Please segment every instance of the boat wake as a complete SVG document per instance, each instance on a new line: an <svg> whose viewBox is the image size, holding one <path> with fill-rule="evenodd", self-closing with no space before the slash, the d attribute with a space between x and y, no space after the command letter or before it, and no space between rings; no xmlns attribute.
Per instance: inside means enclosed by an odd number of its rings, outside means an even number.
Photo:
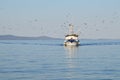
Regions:
<svg viewBox="0 0 120 80"><path fill-rule="evenodd" d="M45 46L43 45L52 46L63 46L63 44L55 44L45 43L47 44L41 43L35 43L23 42L0 42L0 44L7 44L12 45L16 44L21 45L39 45L43 46L41 45Z"/></svg>
<svg viewBox="0 0 120 80"><path fill-rule="evenodd" d="M96 46L109 45L120 45L120 42L96 42L94 43L82 43L78 46Z"/></svg>
<svg viewBox="0 0 120 80"><path fill-rule="evenodd" d="M120 45L120 40L119 40L115 41L117 40L113 41L115 40L110 41L104 40L106 41L96 41L92 40L94 41L80 41L80 45L78 46L97 46L110 45ZM65 46L59 42L58 44L56 43L46 43L36 42L32 42L32 43L28 41L29 42L24 41L26 42L22 41L23 42L17 42L5 41L0 41L0 44L7 44L12 45L16 44L21 45L35 45L48 46Z"/></svg>

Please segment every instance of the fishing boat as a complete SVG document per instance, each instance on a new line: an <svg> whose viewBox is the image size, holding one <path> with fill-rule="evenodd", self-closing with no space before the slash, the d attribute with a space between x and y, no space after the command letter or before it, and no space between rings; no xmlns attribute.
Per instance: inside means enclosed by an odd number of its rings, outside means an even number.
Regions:
<svg viewBox="0 0 120 80"><path fill-rule="evenodd" d="M69 24L70 29L69 30L69 34L65 35L64 45L67 46L78 46L79 45L79 41L78 37L79 35L74 33L73 26L72 24Z"/></svg>

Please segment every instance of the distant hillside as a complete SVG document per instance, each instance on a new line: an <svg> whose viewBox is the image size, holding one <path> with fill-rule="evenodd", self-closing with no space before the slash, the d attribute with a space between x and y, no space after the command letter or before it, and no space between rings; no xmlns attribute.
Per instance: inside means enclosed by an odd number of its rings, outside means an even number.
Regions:
<svg viewBox="0 0 120 80"><path fill-rule="evenodd" d="M0 35L0 40L39 40L43 39L41 40L50 39L60 39L58 38L54 38L46 36L34 37L24 37L20 36L8 35Z"/></svg>

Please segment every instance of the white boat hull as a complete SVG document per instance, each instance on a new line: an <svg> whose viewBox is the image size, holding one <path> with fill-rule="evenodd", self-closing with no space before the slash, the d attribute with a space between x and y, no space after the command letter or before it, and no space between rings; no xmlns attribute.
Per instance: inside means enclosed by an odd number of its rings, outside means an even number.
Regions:
<svg viewBox="0 0 120 80"><path fill-rule="evenodd" d="M78 46L79 44L79 42L64 42L64 45L67 46Z"/></svg>
<svg viewBox="0 0 120 80"><path fill-rule="evenodd" d="M69 35L68 33L65 37L64 45L67 46L79 46L79 43L78 34L75 34L73 30L73 25L71 24L68 25L70 26Z"/></svg>

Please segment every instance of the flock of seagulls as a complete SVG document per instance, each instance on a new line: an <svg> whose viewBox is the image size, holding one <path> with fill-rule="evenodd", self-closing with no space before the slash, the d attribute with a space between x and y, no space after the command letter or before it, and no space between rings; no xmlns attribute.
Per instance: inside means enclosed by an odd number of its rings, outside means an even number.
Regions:
<svg viewBox="0 0 120 80"><path fill-rule="evenodd" d="M75 26L80 29L80 34L85 33L86 30L90 30L98 32L103 30L101 29L104 28L105 29L110 28L109 25L113 24L114 25L118 22L120 25L120 17L117 13L112 16L108 18L104 18L104 19L99 18L99 16L96 16L96 18L94 18L95 21L91 23L91 21L87 19L87 17L83 19L86 19L87 22L80 22L80 26ZM63 25L60 26L64 28L64 29L68 28L69 21L68 20L65 24L64 22ZM67 19L69 16L68 14ZM66 26L66 24L67 24L67 25ZM109 26L107 26L107 25L108 25ZM81 29L82 29L82 30L81 31ZM101 28L101 27L102 27L102 28Z"/></svg>
<svg viewBox="0 0 120 80"><path fill-rule="evenodd" d="M100 27L97 27L102 25L103 28L104 24L106 25L107 24L116 24L116 22L119 22L120 24L120 16L118 15L116 14L118 13L114 14L111 18L107 19L108 18L104 19L99 18L101 19L94 19L98 21L94 21L94 23L89 23L92 21L87 20L85 20L89 22L80 22L80 26L77 26L77 28L83 29L79 31L81 32L79 33L84 33L85 30L87 30L91 29L95 31L100 31ZM12 25L7 24L9 25L4 25L0 24L1 29L5 31L9 31L7 30L11 31L9 30L14 30L12 26L20 26L18 25L14 25L16 24ZM61 25L60 26L65 32L66 30L67 29L69 24L70 24L70 21L68 20ZM39 19L34 19L28 22L32 24L33 24L33 25L37 23L38 22L39 23L40 22ZM40 28L42 32L43 30L43 26L38 26L42 28ZM69 18L70 14L69 14L65 16L67 17L65 18ZM97 18L100 16L95 17Z"/></svg>

